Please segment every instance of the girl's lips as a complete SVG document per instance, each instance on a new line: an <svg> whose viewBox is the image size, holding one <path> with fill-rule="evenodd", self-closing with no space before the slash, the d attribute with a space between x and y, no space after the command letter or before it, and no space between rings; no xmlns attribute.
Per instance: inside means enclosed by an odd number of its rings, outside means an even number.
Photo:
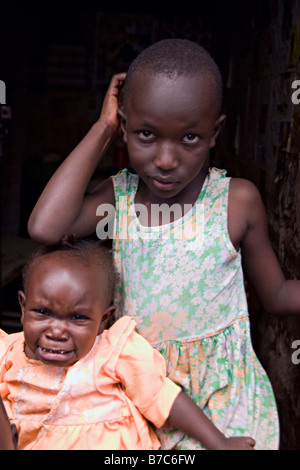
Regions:
<svg viewBox="0 0 300 470"><path fill-rule="evenodd" d="M152 180L155 187L160 190L171 190L175 188L178 184L178 182L174 181L159 179L153 177Z"/></svg>
<svg viewBox="0 0 300 470"><path fill-rule="evenodd" d="M68 361L73 358L72 357L74 353L74 350L67 351L63 350L53 349L40 347L39 345L38 350L38 354L42 361L51 362L64 362Z"/></svg>

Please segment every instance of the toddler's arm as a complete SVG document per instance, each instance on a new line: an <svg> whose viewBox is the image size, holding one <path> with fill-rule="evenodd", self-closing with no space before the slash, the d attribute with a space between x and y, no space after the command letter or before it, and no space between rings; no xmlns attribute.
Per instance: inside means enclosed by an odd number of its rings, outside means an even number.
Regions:
<svg viewBox="0 0 300 470"><path fill-rule="evenodd" d="M31 237L40 243L47 244L57 243L65 235L74 234L79 237L94 233L98 219L96 215L96 208L102 203L114 204L114 194L112 182L107 180L100 184L91 194L85 195L88 184L101 158L109 146L120 134L119 119L117 114L119 89L125 79L126 73L113 76L104 101L100 117L80 143L63 162L48 183L38 201L30 217L28 224L28 231Z"/></svg>
<svg viewBox="0 0 300 470"><path fill-rule="evenodd" d="M176 427L197 440L209 450L254 450L255 441L250 437L238 437L226 438L205 415L202 411L184 392L180 392L174 402L169 415L168 422L172 425Z"/></svg>
<svg viewBox="0 0 300 470"><path fill-rule="evenodd" d="M111 327L108 335L110 344L116 343L116 337L119 341L119 331L122 331L124 345L118 353L117 359L112 353L113 366L106 363L108 370L115 366L115 376L123 386L127 396L147 420L152 422L156 427L161 428L166 421L190 436L196 439L208 449L214 450L253 449L255 442L251 437L240 437L226 438L206 416L203 412L176 384L166 377L166 363L162 355L156 350L141 336L134 331L135 323L133 319L124 316Z"/></svg>

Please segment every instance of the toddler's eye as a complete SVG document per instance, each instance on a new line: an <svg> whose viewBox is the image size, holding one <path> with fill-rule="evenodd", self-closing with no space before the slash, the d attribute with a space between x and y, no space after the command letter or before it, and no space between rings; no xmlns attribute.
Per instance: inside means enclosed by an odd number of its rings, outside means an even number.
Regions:
<svg viewBox="0 0 300 470"><path fill-rule="evenodd" d="M49 312L45 309L33 309L33 311L41 315L45 315L48 316L49 314Z"/></svg>
<svg viewBox="0 0 300 470"><path fill-rule="evenodd" d="M183 138L183 141L186 143L197 143L199 140L199 136L195 134L191 133L186 134Z"/></svg>
<svg viewBox="0 0 300 470"><path fill-rule="evenodd" d="M78 314L74 314L72 318L72 320L86 320L87 318L88 317Z"/></svg>

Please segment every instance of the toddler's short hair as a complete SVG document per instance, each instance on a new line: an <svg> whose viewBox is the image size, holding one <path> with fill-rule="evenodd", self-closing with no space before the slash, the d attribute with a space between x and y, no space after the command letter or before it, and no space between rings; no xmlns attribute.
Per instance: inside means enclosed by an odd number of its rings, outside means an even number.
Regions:
<svg viewBox="0 0 300 470"><path fill-rule="evenodd" d="M105 277L107 281L103 289L104 293L107 298L108 305L112 303L113 299L116 275L110 251L97 240L87 239L78 239L73 236L66 236L58 243L54 245L46 245L38 248L28 260L23 269L22 278L23 276L23 289L25 290L27 281L33 266L39 259L57 252L66 253L78 259L85 264L91 263L97 266L105 272Z"/></svg>
<svg viewBox="0 0 300 470"><path fill-rule="evenodd" d="M186 39L164 39L153 44L141 52L134 60L131 64L128 70L125 82L124 91L124 100L125 106L129 90L134 77L140 72L155 75L162 74L172 79L181 76L203 75L205 73L210 73L215 85L216 97L218 101L218 112L220 112L222 100L223 88L222 77L219 68L209 53L197 43Z"/></svg>

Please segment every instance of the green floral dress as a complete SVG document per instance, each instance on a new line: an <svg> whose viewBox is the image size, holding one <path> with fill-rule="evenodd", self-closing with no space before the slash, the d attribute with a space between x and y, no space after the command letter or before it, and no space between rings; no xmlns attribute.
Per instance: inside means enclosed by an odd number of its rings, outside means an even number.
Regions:
<svg viewBox="0 0 300 470"><path fill-rule="evenodd" d="M210 169L196 203L181 217L173 222L159 226L147 227L141 225L135 211L134 200L139 181L139 176L123 170L113 177L116 202L114 234L114 261L120 277L115 299L119 314L133 316L137 322L139 332L156 348L163 354L167 362L168 376L185 390L222 432L227 436L249 435L256 440L256 449L277 449L279 438L277 409L270 381L255 354L252 345L240 253L236 251L230 240L227 228L227 210L229 180L224 170ZM163 450L174 447L178 449L203 449L200 444L177 430L165 427L158 431Z"/></svg>

